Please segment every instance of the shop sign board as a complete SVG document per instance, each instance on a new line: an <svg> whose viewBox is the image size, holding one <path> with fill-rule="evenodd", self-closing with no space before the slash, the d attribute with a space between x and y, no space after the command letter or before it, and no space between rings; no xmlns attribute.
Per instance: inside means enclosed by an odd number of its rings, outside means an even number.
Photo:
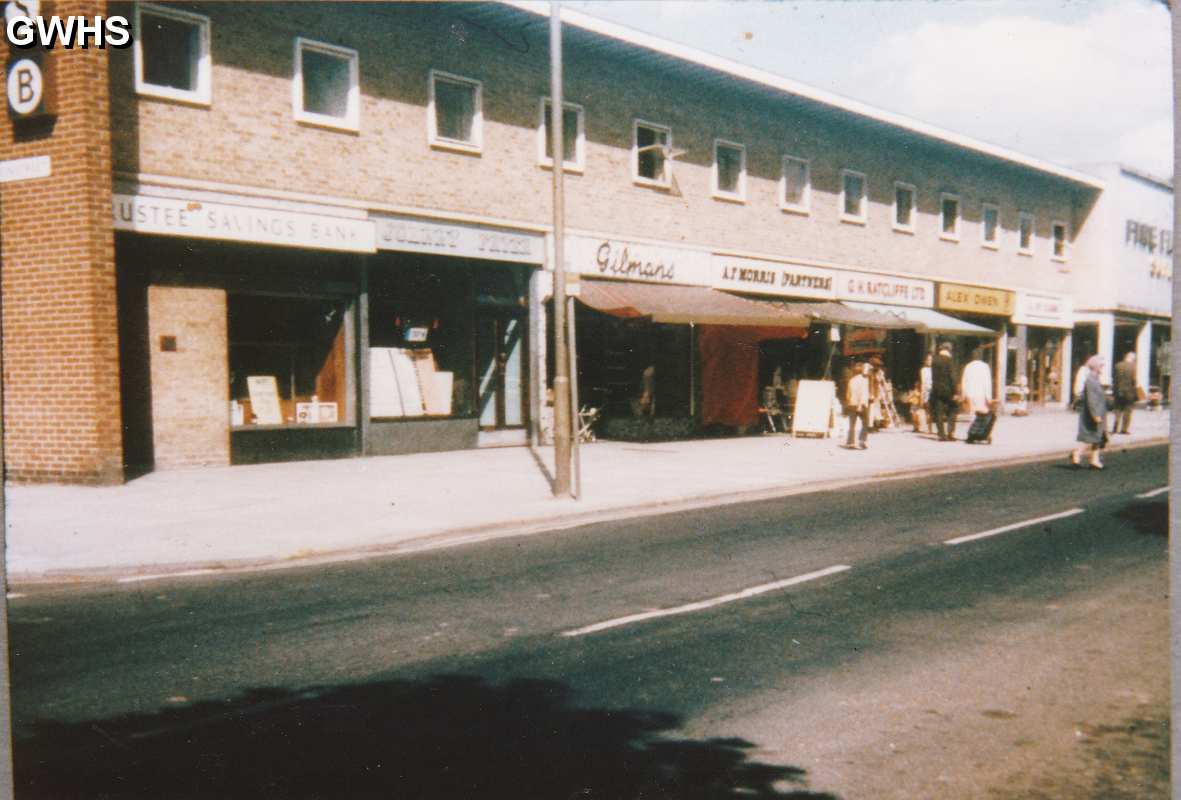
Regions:
<svg viewBox="0 0 1181 800"><path fill-rule="evenodd" d="M709 286L710 256L707 252L660 244L649 244L597 237L569 236L565 240L567 270L583 275L649 283Z"/></svg>
<svg viewBox="0 0 1181 800"><path fill-rule="evenodd" d="M866 302L929 308L933 307L935 298L934 285L932 281L871 273L843 270L837 272L835 284L837 299Z"/></svg>
<svg viewBox="0 0 1181 800"><path fill-rule="evenodd" d="M0 183L49 177L51 173L51 156L45 155L0 161Z"/></svg>
<svg viewBox="0 0 1181 800"><path fill-rule="evenodd" d="M543 264L545 259L545 236L539 233L491 227L468 223L435 220L406 216L372 215L377 227L377 249L413 252L518 263Z"/></svg>
<svg viewBox="0 0 1181 800"><path fill-rule="evenodd" d="M958 311L976 314L1002 316L1011 316L1015 309L1015 295L1011 291L978 287L953 283L944 283L940 282L938 294L938 308L942 310Z"/></svg>
<svg viewBox="0 0 1181 800"><path fill-rule="evenodd" d="M349 218L192 200L134 195L114 194L112 206L114 229L146 233L234 241L326 250L376 253L374 226L369 219Z"/></svg>
<svg viewBox="0 0 1181 800"><path fill-rule="evenodd" d="M1018 290L1016 297L1016 310L1011 320L1017 324L1048 327L1073 328L1073 303L1070 297Z"/></svg>
<svg viewBox="0 0 1181 800"><path fill-rule="evenodd" d="M835 298L833 271L820 268L730 256L714 255L711 259L711 275L714 288L757 294L828 300Z"/></svg>

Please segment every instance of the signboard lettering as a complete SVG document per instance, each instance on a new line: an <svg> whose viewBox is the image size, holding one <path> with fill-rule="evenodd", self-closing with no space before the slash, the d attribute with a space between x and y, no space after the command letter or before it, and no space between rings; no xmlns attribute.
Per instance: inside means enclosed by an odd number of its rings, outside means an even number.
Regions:
<svg viewBox="0 0 1181 800"><path fill-rule="evenodd" d="M690 285L711 285L708 276L710 261L708 253L682 248L572 235L566 241L567 269L580 274L642 282Z"/></svg>
<svg viewBox="0 0 1181 800"><path fill-rule="evenodd" d="M491 228L473 224L422 219L409 217L375 216L378 249L441 254L510 262L540 264L544 262L544 237L537 233Z"/></svg>
<svg viewBox="0 0 1181 800"><path fill-rule="evenodd" d="M840 271L837 281L836 296L841 299L865 302L931 308L934 304L934 283L930 281L869 273Z"/></svg>
<svg viewBox="0 0 1181 800"><path fill-rule="evenodd" d="M1002 290L948 283L939 283L938 307L942 309L989 315L1010 316L1014 313L1015 297L1013 292Z"/></svg>
<svg viewBox="0 0 1181 800"><path fill-rule="evenodd" d="M714 276L712 285L716 288L779 296L824 299L834 298L833 272L818 268L736 257L716 256L712 258L711 270Z"/></svg>

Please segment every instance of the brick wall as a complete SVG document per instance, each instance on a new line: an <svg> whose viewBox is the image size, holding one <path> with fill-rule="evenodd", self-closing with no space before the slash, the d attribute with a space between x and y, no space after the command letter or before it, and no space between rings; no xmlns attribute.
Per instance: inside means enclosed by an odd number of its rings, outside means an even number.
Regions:
<svg viewBox="0 0 1181 800"><path fill-rule="evenodd" d="M150 286L148 292L151 401L154 460L157 469L197 466L226 465L230 464L226 291L218 289L161 286ZM177 349L166 352L161 346L162 337L171 337Z"/></svg>
<svg viewBox="0 0 1181 800"><path fill-rule="evenodd" d="M565 47L566 99L585 108L587 144L586 171L567 180L568 225L585 230L828 261L856 267L1066 292L1069 270L1050 260L1050 224L1059 219L1076 231L1085 219L1094 194L1053 178L819 110L699 69L679 72L652 58L638 58L568 29ZM134 97L129 53L112 54L117 168L129 172L184 177L543 223L550 221L550 172L537 165L538 98L549 94L547 24L544 19L502 11L492 16L466 5L274 4L188 4L211 19L214 99L208 108ZM328 130L295 122L292 112L293 39L296 35L357 49L363 105L359 133ZM483 85L484 152L476 155L432 149L427 142L428 73L433 68L479 80ZM671 191L635 186L631 178L632 122L636 117L670 126L679 158ZM711 170L715 137L746 145L749 176L747 203L735 204L711 198ZM813 211L807 216L783 213L776 205L781 156L807 157L812 165ZM839 177L842 167L868 174L869 224L853 226L838 219ZM897 179L918 188L918 234L909 235L892 230L893 184ZM941 192L959 194L964 220L960 244L942 241L937 233ZM979 226L984 202L999 204L1003 231L999 252L981 247ZM1035 213L1038 252L1033 258L1015 253L1018 209Z"/></svg>
<svg viewBox="0 0 1181 800"><path fill-rule="evenodd" d="M53 174L47 179L4 184L0 198L0 309L3 315L4 447L6 477L10 480L111 483L123 480L113 238L110 221L111 171L107 51L57 48L49 55L56 67L58 114L51 130L15 130L6 113L0 116L0 159L49 155ZM104 14L105 2L55 2L54 14ZM6 63L6 47L0 55Z"/></svg>

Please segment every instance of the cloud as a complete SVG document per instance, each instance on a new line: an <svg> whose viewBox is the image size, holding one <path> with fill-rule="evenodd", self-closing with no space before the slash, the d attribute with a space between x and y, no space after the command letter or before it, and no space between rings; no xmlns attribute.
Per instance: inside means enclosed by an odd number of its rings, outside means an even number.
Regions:
<svg viewBox="0 0 1181 800"><path fill-rule="evenodd" d="M871 103L979 138L1062 163L1134 158L1145 170L1163 162L1171 163L1171 76L1169 14L1160 4L1136 2L1089 7L1092 12L1068 23L1017 15L993 17L973 23L928 23L881 38L851 72L848 92Z"/></svg>

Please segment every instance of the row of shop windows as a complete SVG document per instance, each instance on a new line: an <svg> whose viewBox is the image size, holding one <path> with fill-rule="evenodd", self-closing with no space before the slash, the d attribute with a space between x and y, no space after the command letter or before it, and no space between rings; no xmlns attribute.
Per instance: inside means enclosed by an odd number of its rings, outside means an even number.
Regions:
<svg viewBox="0 0 1181 800"><path fill-rule="evenodd" d="M139 37L135 43L136 85L139 93L209 105L211 99L210 21L202 15L154 6L137 7ZM293 116L297 121L354 131L360 126L359 56L355 50L299 37L294 42ZM483 146L482 82L432 69L429 76L428 139L432 146L479 153ZM637 119L632 122L632 179L639 184L666 188L672 185L672 131L670 127ZM712 195L721 200L745 202L747 193L746 147L742 144L719 139L713 144ZM784 154L779 185L779 205L785 212L810 214L812 187L809 160ZM585 112L581 106L568 103L563 106L563 168L579 173L585 169ZM841 220L864 225L868 220L868 182L865 174L847 169L841 171L839 206ZM917 232L917 189L911 184L895 182L891 222L895 231L912 234ZM938 210L940 239L959 242L963 220L960 196L943 192ZM980 245L990 249L1000 249L1002 225L999 205L983 202L980 217ZM539 103L538 164L553 167L551 101L543 97ZM1018 254L1034 255L1035 221L1033 213L1018 211L1015 229ZM1068 231L1065 222L1053 221L1051 227L1050 256L1063 263L1068 254Z"/></svg>

